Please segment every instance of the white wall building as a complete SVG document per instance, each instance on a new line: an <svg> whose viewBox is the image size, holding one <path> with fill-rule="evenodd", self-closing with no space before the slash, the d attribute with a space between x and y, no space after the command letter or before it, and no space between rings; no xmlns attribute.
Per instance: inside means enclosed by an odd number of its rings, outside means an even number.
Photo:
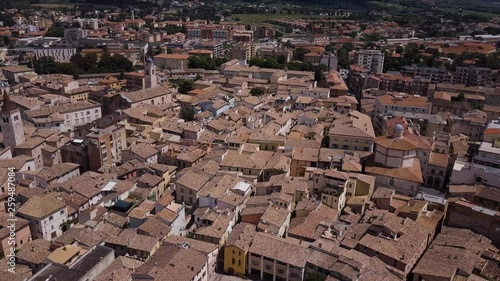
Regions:
<svg viewBox="0 0 500 281"><path fill-rule="evenodd" d="M357 55L357 64L369 70L370 72L375 73L381 73L383 70L384 61L385 55L379 50L360 50Z"/></svg>
<svg viewBox="0 0 500 281"><path fill-rule="evenodd" d="M34 54L37 59L44 57L49 57L53 58L56 62L70 62L71 57L77 53L77 52L76 48L36 48L38 49L34 49Z"/></svg>
<svg viewBox="0 0 500 281"><path fill-rule="evenodd" d="M30 228L33 239L38 239L53 240L63 234L63 231L61 225L67 221L67 207L56 192L32 197L18 209L18 215L30 222Z"/></svg>

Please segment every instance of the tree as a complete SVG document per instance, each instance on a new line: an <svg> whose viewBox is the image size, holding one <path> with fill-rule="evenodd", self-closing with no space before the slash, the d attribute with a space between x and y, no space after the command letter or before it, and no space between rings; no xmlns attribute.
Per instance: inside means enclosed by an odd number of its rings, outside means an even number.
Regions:
<svg viewBox="0 0 500 281"><path fill-rule="evenodd" d="M341 68L348 69L350 64L349 55L347 49L343 48L342 48L337 51L338 62L341 67Z"/></svg>
<svg viewBox="0 0 500 281"><path fill-rule="evenodd" d="M50 37L63 37L64 35L64 29L61 27L53 25L54 26L49 27L45 35L45 36Z"/></svg>
<svg viewBox="0 0 500 281"><path fill-rule="evenodd" d="M253 96L262 96L264 93L264 89L261 87L255 87L250 90L250 94Z"/></svg>
<svg viewBox="0 0 500 281"><path fill-rule="evenodd" d="M33 62L33 67L36 73L41 74L50 74L55 73L57 69L57 65L53 58L51 57L39 57L41 58L36 58Z"/></svg>
<svg viewBox="0 0 500 281"><path fill-rule="evenodd" d="M323 70L322 71L321 67L316 67L314 77L315 77L315 81L321 81L325 79L325 76Z"/></svg>
<svg viewBox="0 0 500 281"><path fill-rule="evenodd" d="M194 109L192 107L188 106L184 106L183 108L182 106L180 113L180 117L186 121L186 122L193 121L196 113Z"/></svg>
<svg viewBox="0 0 500 281"><path fill-rule="evenodd" d="M119 72L123 71L128 72L132 71L133 69L133 64L128 59L121 55L117 55L111 56L108 54L104 54L100 59L99 63L97 65L97 69L96 69L98 73Z"/></svg>
<svg viewBox="0 0 500 281"><path fill-rule="evenodd" d="M81 69L82 72L87 73L91 71L89 70L95 69L97 65L97 55L94 53L89 53L84 55L84 57L81 53L77 53L71 57L70 62L74 64Z"/></svg>
<svg viewBox="0 0 500 281"><path fill-rule="evenodd" d="M215 59L205 55L196 55L194 56L190 56L188 60L188 67L191 68L202 68L208 70L215 70L220 68L221 64L227 62L227 58L215 58Z"/></svg>
<svg viewBox="0 0 500 281"><path fill-rule="evenodd" d="M177 82L178 88L178 92L182 94L186 94L190 91L194 89L194 82L189 80L180 80Z"/></svg>
<svg viewBox="0 0 500 281"><path fill-rule="evenodd" d="M296 49L295 48L293 55L294 59L296 60L303 61L304 59L304 55L309 52L309 51L301 47L300 47Z"/></svg>
<svg viewBox="0 0 500 281"><path fill-rule="evenodd" d="M81 25L78 21L74 21L72 24L72 28L81 28Z"/></svg>

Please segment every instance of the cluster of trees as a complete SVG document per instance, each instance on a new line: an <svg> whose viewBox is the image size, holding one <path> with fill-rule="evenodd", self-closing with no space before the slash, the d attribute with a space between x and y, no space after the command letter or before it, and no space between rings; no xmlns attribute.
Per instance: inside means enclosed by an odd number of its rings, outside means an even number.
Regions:
<svg viewBox="0 0 500 281"><path fill-rule="evenodd" d="M81 74L94 73L118 73L129 72L133 70L133 65L128 59L121 55L110 56L109 54L104 54L99 61L95 54L87 54L83 56L79 53L70 58L70 63L63 63L55 62L52 57L42 57L34 60L29 63L29 66L33 68L38 74L47 74L60 73L70 75L77 77Z"/></svg>
<svg viewBox="0 0 500 281"><path fill-rule="evenodd" d="M349 52L353 50L354 50L354 45L351 43L346 43L342 45L341 48L337 50L338 63L340 67L344 69L348 69L351 62L349 58Z"/></svg>
<svg viewBox="0 0 500 281"><path fill-rule="evenodd" d="M255 87L250 90L250 94L253 96L260 96L264 95L265 91L265 89L261 87Z"/></svg>
<svg viewBox="0 0 500 281"><path fill-rule="evenodd" d="M180 114L180 118L184 119L186 122L193 121L195 117L196 113L194 109L191 107L189 106L185 106L181 108Z"/></svg>
<svg viewBox="0 0 500 281"><path fill-rule="evenodd" d="M194 82L190 80L180 79L173 79L169 81L173 86L177 88L179 93L184 94L186 94L190 91L194 89Z"/></svg>
<svg viewBox="0 0 500 281"><path fill-rule="evenodd" d="M493 69L500 69L500 52L496 52L488 55L483 54L466 52L460 55L452 54L446 54L441 53L436 49L431 49L427 48L423 45L409 44L404 48L399 46L396 50L396 53L400 54L400 57L394 58L387 53L384 62L384 69L387 71L401 71L405 66L414 64L419 66L434 67L442 66L438 59L440 57L447 57L453 59L453 64L443 64L448 70L452 70L459 66L464 66L464 61L469 60L474 60L477 67L485 67Z"/></svg>
<svg viewBox="0 0 500 281"><path fill-rule="evenodd" d="M280 57L276 58L273 57L265 59L263 58L253 57L249 62L249 66L257 66L263 68L284 69L285 67L289 70L304 71L314 71L319 68L320 69L324 69L324 66L316 66L309 63L304 63L296 61L287 63L285 59Z"/></svg>
<svg viewBox="0 0 500 281"><path fill-rule="evenodd" d="M227 60L226 58L212 58L208 56L204 55L195 55L197 56L193 56L189 57L188 62L188 67L191 68L202 68L208 70L215 70L219 69L222 64L228 61Z"/></svg>

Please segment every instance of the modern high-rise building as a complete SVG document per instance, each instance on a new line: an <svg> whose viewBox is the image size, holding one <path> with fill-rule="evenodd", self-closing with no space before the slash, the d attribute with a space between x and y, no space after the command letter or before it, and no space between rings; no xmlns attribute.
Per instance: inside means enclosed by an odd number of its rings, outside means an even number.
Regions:
<svg viewBox="0 0 500 281"><path fill-rule="evenodd" d="M360 50L357 55L357 64L369 70L369 72L374 73L381 73L383 70L384 60L385 56L384 53L379 50Z"/></svg>

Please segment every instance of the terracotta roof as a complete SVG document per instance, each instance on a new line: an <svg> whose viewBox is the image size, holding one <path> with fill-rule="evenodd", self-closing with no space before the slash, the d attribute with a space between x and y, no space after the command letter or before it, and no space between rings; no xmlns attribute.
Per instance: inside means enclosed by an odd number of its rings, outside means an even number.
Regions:
<svg viewBox="0 0 500 281"><path fill-rule="evenodd" d="M398 150L408 151L409 150L413 150L417 149L418 146L412 141L404 137L404 136L400 138L394 137L384 136L380 136L382 137L377 137L375 140L376 144L381 146L387 149Z"/></svg>
<svg viewBox="0 0 500 281"><path fill-rule="evenodd" d="M250 247L251 242L253 238L256 233L256 230L254 225L242 222L236 225L231 232L228 237L226 242L226 246L234 246L246 252Z"/></svg>
<svg viewBox="0 0 500 281"><path fill-rule="evenodd" d="M259 255L276 260L277 261L297 267L304 268L311 250L306 247L305 245L297 244L285 239L277 237L273 235L262 233L257 233L254 237L252 245L250 247L250 253Z"/></svg>
<svg viewBox="0 0 500 281"><path fill-rule="evenodd" d="M449 163L449 157L447 154L433 153L435 152L431 153L429 161L429 165L437 166L442 167L448 167Z"/></svg>
<svg viewBox="0 0 500 281"><path fill-rule="evenodd" d="M167 59L183 60L187 60L190 56L191 55L175 54L160 54L155 56L154 57L154 58Z"/></svg>
<svg viewBox="0 0 500 281"><path fill-rule="evenodd" d="M411 181L420 183L424 183L423 182L422 174L420 168L420 163L418 158L413 158L413 165L408 167L398 168L389 168L377 166L366 166L366 172L369 174L391 177Z"/></svg>
<svg viewBox="0 0 500 281"><path fill-rule="evenodd" d="M34 196L19 208L18 212L25 215L35 218L42 219L53 213L54 213L66 207L66 205L63 200L59 198L59 193L50 193L38 196Z"/></svg>

